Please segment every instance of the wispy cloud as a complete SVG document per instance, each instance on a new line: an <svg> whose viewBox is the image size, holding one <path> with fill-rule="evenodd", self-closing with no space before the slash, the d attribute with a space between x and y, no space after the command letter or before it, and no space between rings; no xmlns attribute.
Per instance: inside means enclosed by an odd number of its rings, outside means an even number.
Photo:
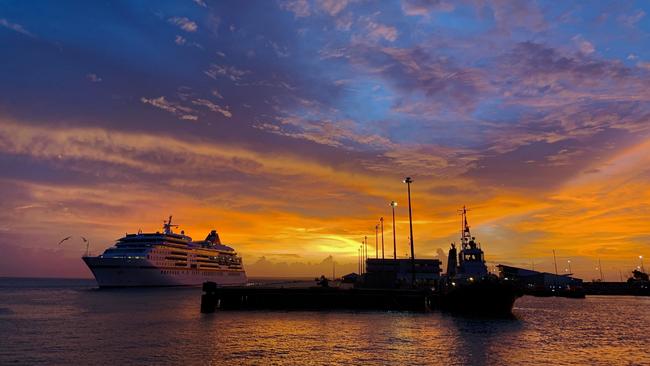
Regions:
<svg viewBox="0 0 650 366"><path fill-rule="evenodd" d="M93 73L90 73L86 75L87 80L88 80L95 83L100 82L102 82L102 78L101 78L97 75Z"/></svg>
<svg viewBox="0 0 650 366"><path fill-rule="evenodd" d="M398 37L398 32L395 27L389 26L371 21L367 24L368 36L372 39L376 40L383 39L387 41L394 42Z"/></svg>
<svg viewBox="0 0 650 366"><path fill-rule="evenodd" d="M4 18L0 18L0 26L7 28L14 31L31 37L35 37L32 33L26 30L22 25L15 23L10 22L6 19Z"/></svg>
<svg viewBox="0 0 650 366"><path fill-rule="evenodd" d="M319 8L323 10L332 16L336 16L338 14L346 8L348 4L348 0L319 0L318 3Z"/></svg>
<svg viewBox="0 0 650 366"><path fill-rule="evenodd" d="M424 104L431 110L435 107L439 110L469 111L478 101L480 96L493 88L484 72L477 68L463 67L455 65L453 61L447 58L438 57L419 47L411 48L383 47L370 44L357 43L328 56L339 58L349 58L350 62L361 67L368 73L382 77L401 91L402 103L412 104L422 101L422 95L414 95L415 92L421 92L425 98ZM397 105L395 111L415 111L410 107ZM415 102L410 101L411 97L415 98Z"/></svg>
<svg viewBox="0 0 650 366"><path fill-rule="evenodd" d="M183 45L186 43L187 39L179 35L176 35L174 42L178 45Z"/></svg>
<svg viewBox="0 0 650 366"><path fill-rule="evenodd" d="M307 0L284 0L280 2L280 6L284 9L293 13L297 17L306 17L311 15L311 6Z"/></svg>
<svg viewBox="0 0 650 366"><path fill-rule="evenodd" d="M409 16L429 16L431 13L436 11L447 12L451 11L455 8L453 3L443 0L402 0L402 9L405 14Z"/></svg>
<svg viewBox="0 0 650 366"><path fill-rule="evenodd" d="M232 118L232 113L229 111L227 107L222 107L208 100L204 99L200 99L192 101L193 104L203 106L211 110L211 111L219 113L228 118Z"/></svg>
<svg viewBox="0 0 650 366"><path fill-rule="evenodd" d="M576 44L581 53L588 55L594 52L595 52L595 46L590 42L584 39L581 35L577 35L572 38L572 39Z"/></svg>
<svg viewBox="0 0 650 366"><path fill-rule="evenodd" d="M361 147L366 148L381 148L391 145L390 140L375 134L365 134L355 130L355 123L349 120L345 121L319 120L305 119L293 116L279 118L278 123L259 123L254 126L257 128L275 134L288 137L302 139L329 146L354 150Z"/></svg>
<svg viewBox="0 0 650 366"><path fill-rule="evenodd" d="M211 64L209 68L203 72L212 79L217 79L218 76L226 77L233 81L237 81L241 80L245 75L250 73L250 71L237 68L233 66L227 65Z"/></svg>
<svg viewBox="0 0 650 366"><path fill-rule="evenodd" d="M151 98L141 97L140 100L142 103L149 104L155 107L166 111L178 116L180 119L189 120L196 120L199 118L193 114L194 110L188 107L183 106L178 103L168 101L164 96L161 96L156 98Z"/></svg>
<svg viewBox="0 0 650 366"><path fill-rule="evenodd" d="M218 89L215 88L211 90L211 94L216 97L220 99L224 99L224 98L221 94Z"/></svg>
<svg viewBox="0 0 650 366"><path fill-rule="evenodd" d="M168 19L169 22L177 26L181 29L187 32L196 32L198 28L198 25L193 21L192 21L186 17L173 17Z"/></svg>
<svg viewBox="0 0 650 366"><path fill-rule="evenodd" d="M646 12L645 11L641 9L637 9L634 13L630 14L623 14L618 17L618 20L622 23L627 26L633 26L635 25L642 19L646 16Z"/></svg>

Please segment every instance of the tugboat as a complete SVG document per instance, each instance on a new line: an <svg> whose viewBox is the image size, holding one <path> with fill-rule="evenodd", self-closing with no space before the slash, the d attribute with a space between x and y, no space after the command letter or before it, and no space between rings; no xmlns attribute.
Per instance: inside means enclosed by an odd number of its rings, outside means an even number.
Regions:
<svg viewBox="0 0 650 366"><path fill-rule="evenodd" d="M467 219L467 210L464 205L461 211L461 247L458 253L455 244L451 244L448 257L447 273L442 278L439 284L440 298L440 305L444 310L472 315L494 315L511 316L515 300L523 295L523 291L510 281L500 279L495 275L490 273L485 263L484 254L479 244L471 234Z"/></svg>

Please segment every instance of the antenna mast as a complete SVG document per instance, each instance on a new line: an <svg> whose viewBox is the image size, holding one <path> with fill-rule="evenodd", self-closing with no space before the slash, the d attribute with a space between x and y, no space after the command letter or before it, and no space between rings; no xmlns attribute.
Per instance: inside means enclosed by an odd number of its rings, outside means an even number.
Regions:
<svg viewBox="0 0 650 366"><path fill-rule="evenodd" d="M467 249L467 244L468 246L470 239L471 241L471 235L469 227L467 220L467 211L468 211L465 205L464 205L462 209L457 211L460 212L461 218L461 243L462 249Z"/></svg>
<svg viewBox="0 0 650 366"><path fill-rule="evenodd" d="M163 226L164 232L164 234L172 234L172 227L178 227L178 225L172 225L172 215L170 215L168 221L169 222L164 222Z"/></svg>

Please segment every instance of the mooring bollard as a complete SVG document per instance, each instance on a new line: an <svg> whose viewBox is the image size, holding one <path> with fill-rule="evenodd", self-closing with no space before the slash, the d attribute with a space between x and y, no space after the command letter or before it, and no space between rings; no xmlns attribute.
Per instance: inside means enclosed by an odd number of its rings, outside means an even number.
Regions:
<svg viewBox="0 0 650 366"><path fill-rule="evenodd" d="M217 303L216 295L217 287L216 283L212 282L204 282L202 288L204 292L201 298L201 313L211 313L215 312Z"/></svg>

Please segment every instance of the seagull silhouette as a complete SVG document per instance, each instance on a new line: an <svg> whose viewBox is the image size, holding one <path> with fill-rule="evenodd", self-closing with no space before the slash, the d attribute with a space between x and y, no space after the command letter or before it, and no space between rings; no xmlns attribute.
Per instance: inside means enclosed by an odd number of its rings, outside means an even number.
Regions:
<svg viewBox="0 0 650 366"><path fill-rule="evenodd" d="M59 245L60 245L65 241L70 239L72 237L70 236L67 237L61 240L58 244Z"/></svg>

